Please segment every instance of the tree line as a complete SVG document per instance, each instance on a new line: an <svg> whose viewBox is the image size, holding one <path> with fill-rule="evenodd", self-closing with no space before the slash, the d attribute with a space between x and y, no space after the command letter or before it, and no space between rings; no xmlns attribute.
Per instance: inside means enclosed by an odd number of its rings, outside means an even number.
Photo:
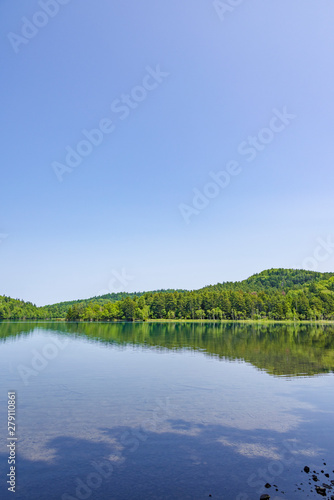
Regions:
<svg viewBox="0 0 334 500"><path fill-rule="evenodd" d="M104 321L121 320L130 321L155 319L216 320L244 320L249 319L258 320L262 319L273 320L334 320L334 278L324 281L315 282L296 290L274 290L246 292L242 290L209 290L205 289L197 291L162 293L146 293L139 297L127 297L114 303L109 302L104 305L90 304L86 307L73 305L69 309L65 318L69 321Z"/></svg>
<svg viewBox="0 0 334 500"><path fill-rule="evenodd" d="M275 320L334 320L334 273L320 273L302 270L280 269L270 269L254 275L242 282L226 282L208 286L195 291L177 290L160 290L152 292L115 293L83 300L66 302L40 307L31 303L0 295L0 320L63 319L70 321L138 321L171 319L202 320L242 320L249 319L258 320L262 319Z"/></svg>

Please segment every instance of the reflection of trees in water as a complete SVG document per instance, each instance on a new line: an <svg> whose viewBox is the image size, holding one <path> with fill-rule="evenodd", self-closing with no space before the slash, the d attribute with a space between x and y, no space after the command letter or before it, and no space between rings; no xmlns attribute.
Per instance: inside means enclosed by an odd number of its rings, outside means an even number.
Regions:
<svg viewBox="0 0 334 500"><path fill-rule="evenodd" d="M91 323L67 323L0 323L0 342L14 336L30 335L35 329L39 329L82 337L105 344L129 345L139 345L145 348L168 349L178 350L184 348L203 352L208 355L231 360L244 360L273 375L311 375L334 372L334 326L317 324L312 325L241 323Z"/></svg>

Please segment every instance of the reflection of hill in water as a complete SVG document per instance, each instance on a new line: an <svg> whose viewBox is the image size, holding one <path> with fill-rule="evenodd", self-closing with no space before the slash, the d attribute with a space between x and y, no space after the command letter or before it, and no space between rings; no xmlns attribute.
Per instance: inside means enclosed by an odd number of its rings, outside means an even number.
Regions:
<svg viewBox="0 0 334 500"><path fill-rule="evenodd" d="M0 343L7 339L23 335L29 335L36 328L88 338L95 342L123 345L140 345L144 347L151 347L176 350L184 348L201 351L208 355L231 360L244 360L274 375L288 375L293 376L329 373L334 371L334 326L326 325L257 324L219 323L107 323L0 323Z"/></svg>

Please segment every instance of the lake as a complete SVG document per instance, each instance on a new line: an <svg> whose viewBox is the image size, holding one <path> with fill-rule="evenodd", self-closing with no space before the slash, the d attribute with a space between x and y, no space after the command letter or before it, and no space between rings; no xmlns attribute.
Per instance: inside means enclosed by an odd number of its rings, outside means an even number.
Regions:
<svg viewBox="0 0 334 500"><path fill-rule="evenodd" d="M256 500L266 492L272 500L318 498L314 486L334 480L334 327L330 325L311 325L216 323L19 323L0 323L0 420L1 424L0 483L0 499L14 498L6 483L9 471L7 441L7 391L16 392L16 499L32 500L115 499L201 499ZM318 483L303 470L305 465L317 473Z"/></svg>

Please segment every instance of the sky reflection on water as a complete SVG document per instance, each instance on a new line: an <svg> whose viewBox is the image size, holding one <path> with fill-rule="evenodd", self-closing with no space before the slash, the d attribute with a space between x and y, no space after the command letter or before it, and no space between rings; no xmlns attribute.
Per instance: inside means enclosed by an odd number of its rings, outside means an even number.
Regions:
<svg viewBox="0 0 334 500"><path fill-rule="evenodd" d="M259 492L266 482L278 484L281 498L305 498L305 491L295 491L297 482L307 481L300 471L307 464L318 469L323 457L333 471L333 418L334 414L332 361L334 352L331 327L290 327L277 325L260 329L242 325L90 324L3 324L0 328L1 415L6 415L6 390L16 390L18 405L18 499L80 498L86 489L77 490L79 484L85 484L89 498L196 498L226 498L244 500L260 498ZM1 494L9 498L4 480L7 471L6 454L0 451ZM114 466L111 475L104 478L92 465L93 461ZM95 488L87 486L87 476L98 473L102 484ZM1 435L1 450L5 450L5 431Z"/></svg>

